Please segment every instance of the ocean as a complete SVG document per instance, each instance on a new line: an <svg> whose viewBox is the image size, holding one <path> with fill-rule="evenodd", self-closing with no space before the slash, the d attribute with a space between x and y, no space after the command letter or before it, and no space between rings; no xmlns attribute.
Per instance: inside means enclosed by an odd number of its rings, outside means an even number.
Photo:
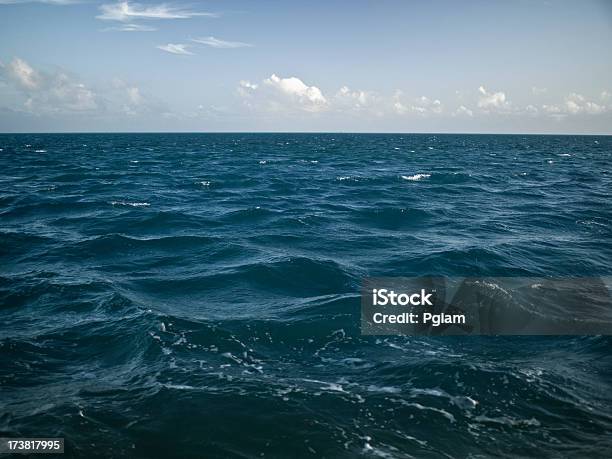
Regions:
<svg viewBox="0 0 612 459"><path fill-rule="evenodd" d="M0 142L0 437L64 437L67 457L209 458L346 457L612 457L612 338L604 336L534 337L444 337L362 336L360 329L360 287L364 278L380 276L609 276L612 256L612 137L592 136L350 134L2 134Z"/></svg>

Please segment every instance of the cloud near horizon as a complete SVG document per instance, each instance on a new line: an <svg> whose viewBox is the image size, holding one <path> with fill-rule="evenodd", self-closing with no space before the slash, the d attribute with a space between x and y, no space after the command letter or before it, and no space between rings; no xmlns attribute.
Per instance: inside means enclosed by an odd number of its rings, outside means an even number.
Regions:
<svg viewBox="0 0 612 459"><path fill-rule="evenodd" d="M43 71L35 69L27 62L20 58L15 58L5 65L0 62L0 79L15 90L22 98L22 104L4 108L37 116L61 116L73 114L84 116L89 114L97 116L105 114L111 115L115 114L135 115L157 113L167 113L169 110L165 104L143 94L137 86L129 84L118 78L113 79L107 86L97 90L86 84L63 70Z"/></svg>
<svg viewBox="0 0 612 459"><path fill-rule="evenodd" d="M264 79L261 84L256 84L246 80L239 81L238 93L247 100L246 105L251 108L260 109L262 104L272 111L294 110L310 112L318 112L326 110L328 105L328 101L319 88L315 86L309 86L300 79L296 77L282 78L273 73L269 78Z"/></svg>
<svg viewBox="0 0 612 459"><path fill-rule="evenodd" d="M400 118L413 119L441 118L471 120L495 117L517 118L522 116L547 118L561 120L570 117L594 117L612 114L612 94L606 89L594 100L576 92L570 92L556 103L519 105L511 104L504 91L488 91L483 84L469 97L463 95L455 101L451 100L444 101L428 96L408 97L403 91L397 90L391 95L360 89L352 89L346 84L328 94L320 87L295 76L282 77L273 72L269 77L257 82L244 79L239 81L237 88L238 104L230 104L219 110L214 110L215 116L250 116L256 118L264 114L268 117L289 115L307 120L309 116L340 120L360 119L367 120ZM133 116L142 115L164 117L171 113L177 119L197 116L184 111L176 111L165 103L145 94L136 86L115 78L107 86L95 87L64 70L39 70L22 58L16 57L4 64L0 63L0 86L14 91L13 103L4 102L0 108L40 116L52 116L78 113L84 116L99 116L112 113ZM170 43L157 48L171 54L191 55L187 45ZM527 94L531 88L525 88Z"/></svg>
<svg viewBox="0 0 612 459"><path fill-rule="evenodd" d="M251 110L278 112L284 111L288 113L298 111L316 113L320 112L380 117L387 116L445 117L470 119L475 117L510 116L543 116L562 117L576 115L597 115L612 112L612 96L608 91L602 91L599 102L592 101L577 93L569 93L561 103L555 105L537 104L516 105L511 102L504 91L488 91L484 85L480 85L471 101L464 100L446 104L439 99L423 95L415 98L407 98L402 90L396 90L392 96L385 96L373 91L353 90L345 85L340 87L333 97L329 97L316 85L309 85L296 76L282 77L273 74L259 83L253 83L249 80L240 80L237 91Z"/></svg>

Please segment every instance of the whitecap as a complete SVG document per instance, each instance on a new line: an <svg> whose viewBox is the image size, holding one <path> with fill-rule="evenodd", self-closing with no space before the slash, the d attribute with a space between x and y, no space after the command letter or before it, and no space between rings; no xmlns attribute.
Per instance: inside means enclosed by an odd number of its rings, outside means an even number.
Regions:
<svg viewBox="0 0 612 459"><path fill-rule="evenodd" d="M412 181L417 181L431 177L431 174L422 173L418 173L410 176L402 175L401 178L405 180Z"/></svg>
<svg viewBox="0 0 612 459"><path fill-rule="evenodd" d="M136 202L116 201L112 201L110 204L114 206L121 206L142 207L146 207L150 206L150 203L146 202Z"/></svg>
<svg viewBox="0 0 612 459"><path fill-rule="evenodd" d="M169 389L182 390L193 390L197 389L195 386L179 384L175 384L167 383L166 384L162 384L162 386Z"/></svg>
<svg viewBox="0 0 612 459"><path fill-rule="evenodd" d="M38 149L34 151L37 153L45 153L48 151L44 149Z"/></svg>
<svg viewBox="0 0 612 459"><path fill-rule="evenodd" d="M401 389L396 387L390 386L384 386L370 385L366 388L369 392L390 393L400 393Z"/></svg>
<svg viewBox="0 0 612 459"><path fill-rule="evenodd" d="M562 153L564 154L560 154L557 156L566 157L571 157L571 154L567 153Z"/></svg>
<svg viewBox="0 0 612 459"><path fill-rule="evenodd" d="M201 185L206 187L210 186L211 182L209 181L200 181L202 182L197 182Z"/></svg>

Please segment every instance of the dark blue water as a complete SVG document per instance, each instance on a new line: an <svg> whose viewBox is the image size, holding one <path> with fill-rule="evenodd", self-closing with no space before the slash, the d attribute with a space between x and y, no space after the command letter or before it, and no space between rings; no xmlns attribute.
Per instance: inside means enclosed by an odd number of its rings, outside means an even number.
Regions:
<svg viewBox="0 0 612 459"><path fill-rule="evenodd" d="M455 338L365 337L359 331L359 288L365 276L609 276L612 251L612 137L534 136L269 134L89 134L85 135L0 135L0 436L65 436L68 456L201 457L610 457L612 453L612 341L609 337Z"/></svg>

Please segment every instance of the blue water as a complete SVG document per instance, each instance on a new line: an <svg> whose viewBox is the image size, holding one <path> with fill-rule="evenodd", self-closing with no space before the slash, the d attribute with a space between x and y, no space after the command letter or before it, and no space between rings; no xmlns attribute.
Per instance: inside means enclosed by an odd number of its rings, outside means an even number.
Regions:
<svg viewBox="0 0 612 459"><path fill-rule="evenodd" d="M72 135L0 135L0 436L65 436L67 457L490 457L608 457L612 456L612 340L608 337L421 338L360 336L359 287L366 276L609 276L612 251L612 137L542 136L285 134L76 134Z"/></svg>

